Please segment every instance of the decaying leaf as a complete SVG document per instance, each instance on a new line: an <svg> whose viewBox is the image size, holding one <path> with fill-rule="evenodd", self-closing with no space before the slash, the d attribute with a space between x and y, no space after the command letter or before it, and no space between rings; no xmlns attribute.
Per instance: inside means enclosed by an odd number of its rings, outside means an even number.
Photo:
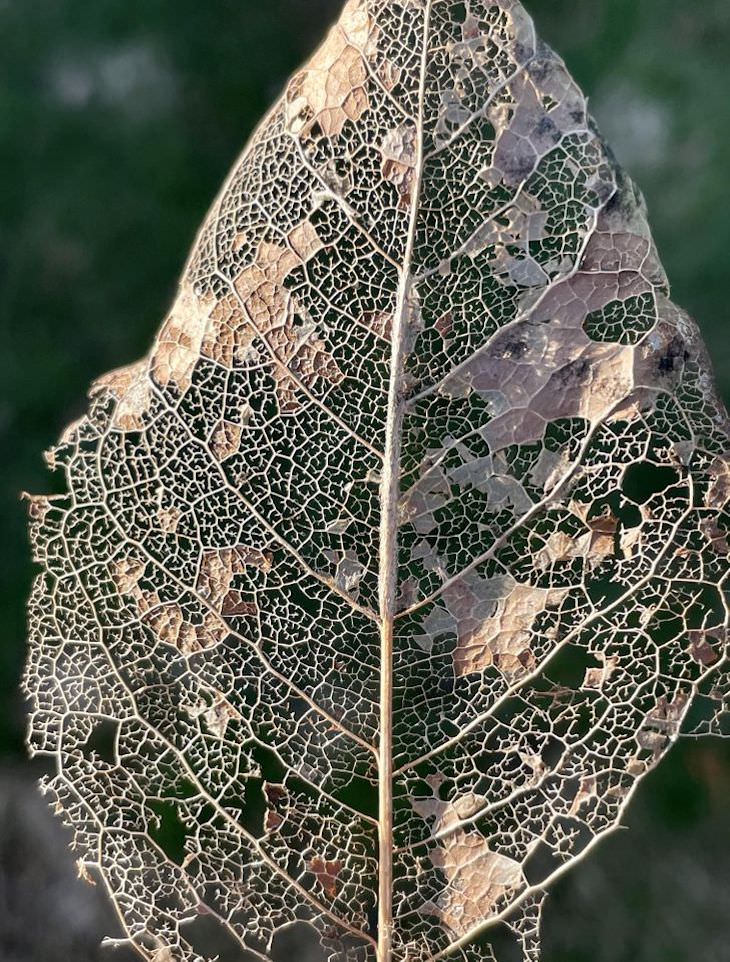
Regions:
<svg viewBox="0 0 730 962"><path fill-rule="evenodd" d="M562 62L539 39L518 0L348 0L341 18L257 131L204 222L171 310L144 361L97 381L88 416L69 427L47 461L66 475L66 495L29 499L34 554L42 569L32 595L26 689L33 705L30 751L51 756L57 769L43 788L72 829L82 877L104 880L129 941L148 962L200 962L216 955L203 936L245 962L278 957L278 937L296 923L309 924L330 962L498 962L506 931L525 962L538 960L541 906L553 880L619 823L634 789L696 716L706 730L721 730L728 706L728 428L695 324L672 303L637 190L615 164Z"/></svg>

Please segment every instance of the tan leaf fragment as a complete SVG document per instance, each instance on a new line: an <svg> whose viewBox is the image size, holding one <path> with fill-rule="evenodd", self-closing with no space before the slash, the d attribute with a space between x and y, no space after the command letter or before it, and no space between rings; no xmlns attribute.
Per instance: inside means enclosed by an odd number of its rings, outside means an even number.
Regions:
<svg viewBox="0 0 730 962"><path fill-rule="evenodd" d="M680 691L671 699L664 695L660 697L656 705L647 715L643 725L637 736L637 742L641 748L652 751L654 761L660 757L666 746L667 741L674 741L679 732L689 698L686 692Z"/></svg>
<svg viewBox="0 0 730 962"><path fill-rule="evenodd" d="M188 655L216 645L226 637L229 630L220 617L212 611L206 611L200 623L194 625L188 621L181 605L175 602L161 603L156 592L141 588L139 583L145 570L145 563L132 557L112 562L110 568L111 576L120 593L133 599L143 620L162 642L177 648L184 654Z"/></svg>
<svg viewBox="0 0 730 962"><path fill-rule="evenodd" d="M259 245L255 260L241 271L234 282L238 297L231 303L229 299L225 310L216 309L212 314L210 328L202 346L203 353L228 366L247 363L261 356L255 345L257 338L263 339L272 353L273 373L282 412L293 411L300 407L297 395L301 385L311 389L319 377L335 385L341 382L343 376L316 328L305 312L301 312L285 285L286 277L322 247L313 225L305 221L290 232L289 238L295 248L263 241Z"/></svg>
<svg viewBox="0 0 730 962"><path fill-rule="evenodd" d="M709 469L710 483L706 499L706 507L711 508L723 509L730 498L730 456L715 458Z"/></svg>
<svg viewBox="0 0 730 962"><path fill-rule="evenodd" d="M453 328L454 321L453 312L447 311L438 318L434 324L434 328L440 335L444 341L448 340Z"/></svg>
<svg viewBox="0 0 730 962"><path fill-rule="evenodd" d="M132 557L128 557L111 563L111 576L121 594L134 596L138 601L141 595L138 589L138 584L146 566L144 561Z"/></svg>
<svg viewBox="0 0 730 962"><path fill-rule="evenodd" d="M435 837L444 832L444 837L437 840L429 854L432 865L445 876L446 885L436 901L424 904L419 911L423 914L436 915L453 934L459 937L466 935L493 915L502 901L524 887L526 882L522 867L518 861L492 850L487 839L480 832L459 827L461 821L472 817L486 804L486 799L471 792L452 802L444 802L438 799L416 799L412 804L417 814L426 819L433 818L432 833Z"/></svg>
<svg viewBox="0 0 730 962"><path fill-rule="evenodd" d="M288 797L288 793L283 785L268 782L264 782L263 789L267 806L264 823L265 832L270 833L280 827L284 821L284 816L282 810L286 811Z"/></svg>
<svg viewBox="0 0 730 962"><path fill-rule="evenodd" d="M338 23L332 28L323 44L291 85L288 105L290 127L293 132L308 135L317 124L325 137L339 136L348 120L354 122L360 119L370 105L368 90L368 68L364 54L372 29L366 1L362 0L348 0Z"/></svg>
<svg viewBox="0 0 730 962"><path fill-rule="evenodd" d="M657 390L666 390L678 382L688 349L683 332L687 317L657 293L659 323L637 346L592 341L582 327L588 314L603 309L608 304L650 291L654 273L651 244L642 235L611 230L608 215L602 215L580 266L580 270L553 285L537 301L528 318L494 335L490 344L445 379L439 390L448 397L465 397L473 390L492 398L500 396L500 414L487 426L486 437L493 449L542 439L546 421L581 416L593 424L636 419L655 399ZM514 219L512 231L526 230ZM486 237L484 243L494 242L495 238Z"/></svg>
<svg viewBox="0 0 730 962"><path fill-rule="evenodd" d="M642 534L642 526L638 525L632 528L626 528L622 530L620 537L620 544L623 557L630 560L637 553L637 549L641 542Z"/></svg>
<svg viewBox="0 0 730 962"><path fill-rule="evenodd" d="M182 394L190 387L194 368L201 353L201 349L214 303L206 302L199 298L190 283L184 283L181 287L176 301L158 336L152 352L151 369L156 382L163 388L171 384L176 386Z"/></svg>
<svg viewBox="0 0 730 962"><path fill-rule="evenodd" d="M392 314L381 312L375 313L368 313L363 316L363 322L380 337L390 342L392 334L393 318Z"/></svg>
<svg viewBox="0 0 730 962"><path fill-rule="evenodd" d="M405 122L387 133L382 142L380 150L382 157L381 169L384 179L395 185L399 195L399 206L405 209L409 208L411 203L417 155L416 146L416 128L411 122Z"/></svg>
<svg viewBox="0 0 730 962"><path fill-rule="evenodd" d="M272 556L269 552L245 545L240 545L236 547L204 551L197 583L197 591L215 611L224 616L243 615L251 615L256 613L257 607L253 601L246 600L241 591L231 588L235 575L244 573L248 565L266 573L272 569Z"/></svg>
<svg viewBox="0 0 730 962"><path fill-rule="evenodd" d="M33 495L23 491L20 498L28 503L28 515L32 522L39 524L43 522L51 507L50 501L47 496L39 495Z"/></svg>
<svg viewBox="0 0 730 962"><path fill-rule="evenodd" d="M402 69L395 63L389 60L385 60L377 67L377 74L385 90L392 91L398 84L402 76Z"/></svg>
<svg viewBox="0 0 730 962"><path fill-rule="evenodd" d="M265 817L264 827L266 832L269 833L276 830L284 821L281 815L277 812L271 809L267 809Z"/></svg>
<svg viewBox="0 0 730 962"><path fill-rule="evenodd" d="M164 946L154 951L151 958L151 962L177 962L170 947Z"/></svg>
<svg viewBox="0 0 730 962"><path fill-rule="evenodd" d="M593 667L586 669L582 687L589 689L602 689L606 683L611 677L616 670L619 664L619 658L616 656L605 657L602 653L597 656L602 663L600 667Z"/></svg>
<svg viewBox="0 0 730 962"><path fill-rule="evenodd" d="M88 867L83 858L76 859L77 877L82 880L87 884L93 887L96 887L96 881L89 871Z"/></svg>
<svg viewBox="0 0 730 962"><path fill-rule="evenodd" d="M715 518L711 517L702 520L700 525L702 531L713 550L722 556L727 557L730 555L730 542L728 539L728 532L723 529Z"/></svg>
<svg viewBox="0 0 730 962"><path fill-rule="evenodd" d="M242 716L234 706L221 694L212 705L204 711L204 718L207 726L211 733L221 740L225 738L227 729L230 722L234 720L240 720Z"/></svg>
<svg viewBox="0 0 730 962"><path fill-rule="evenodd" d="M266 241L261 241L254 262L242 270L235 280L235 287L254 326L240 332L240 337L236 344L235 356L243 359L245 350L255 339L256 331L266 335L277 327L281 327L286 319L288 295L284 282L291 271L302 263L298 255L288 247ZM215 343L218 339L215 330L211 339Z"/></svg>
<svg viewBox="0 0 730 962"><path fill-rule="evenodd" d="M504 413L494 418L485 428L486 439L495 451L512 444L530 443L542 439L547 422L564 418L582 417L594 424L615 414L617 399L631 394L634 387L634 347L590 342L581 330L570 331L568 324L553 322L548 330L533 326L545 316L546 307L522 330L516 327L507 332L496 335L489 349L479 353L460 370L445 380L439 391L449 397L463 397L474 391L489 397L499 396Z"/></svg>
<svg viewBox="0 0 730 962"><path fill-rule="evenodd" d="M555 563L560 563L585 555L589 536L575 538L560 530L551 533L545 542L545 546L536 553L535 558L536 565L540 570L545 571Z"/></svg>
<svg viewBox="0 0 730 962"><path fill-rule="evenodd" d="M606 508L602 514L587 521L587 525L590 531L588 554L590 559L598 563L606 557L615 556L615 539L620 523L610 509Z"/></svg>
<svg viewBox="0 0 730 962"><path fill-rule="evenodd" d="M507 677L514 678L531 671L537 665L531 648L535 637L532 628L538 615L559 605L568 594L568 589L545 589L519 584L507 577L484 580L475 575L466 575L447 586L443 593L446 606L456 622L457 644L453 654L454 666L457 676L468 675L494 666Z"/></svg>
<svg viewBox="0 0 730 962"><path fill-rule="evenodd" d="M288 235L288 240L291 247L301 263L305 263L313 257L322 249L323 245L322 241L313 224L309 220L304 220L290 231Z"/></svg>
<svg viewBox="0 0 730 962"><path fill-rule="evenodd" d="M104 391L110 391L117 400L112 422L113 426L122 431L141 431L145 425L145 416L149 410L152 398L152 392L148 374L148 362L144 360L135 364L120 368L105 375L95 381L90 392L92 396Z"/></svg>
<svg viewBox="0 0 730 962"><path fill-rule="evenodd" d="M146 596L143 603L147 610L144 620L162 642L178 649L185 655L190 655L219 644L228 634L228 628L222 620L212 612L206 612L200 624L192 624L187 620L181 606L176 603L154 604L154 597Z"/></svg>
<svg viewBox="0 0 730 962"><path fill-rule="evenodd" d="M157 510L157 517L162 531L167 534L173 534L177 532L182 514L181 510L177 507L171 506L164 507L160 505Z"/></svg>
<svg viewBox="0 0 730 962"><path fill-rule="evenodd" d="M721 656L716 647L712 645L710 640L722 643L726 640L724 631L718 630L703 631L699 630L689 630L688 635L689 643L688 650L692 658L703 667L709 667L718 662Z"/></svg>
<svg viewBox="0 0 730 962"><path fill-rule="evenodd" d="M229 421L221 421L214 430L211 440L211 449L217 459L221 462L238 453L240 446L242 435L242 427Z"/></svg>
<svg viewBox="0 0 730 962"><path fill-rule="evenodd" d="M249 353L256 336L245 310L234 292L223 296L216 302L210 313L210 322L201 345L201 354L226 367L232 367L245 364L249 359Z"/></svg>
<svg viewBox="0 0 730 962"><path fill-rule="evenodd" d="M588 776L581 779L578 790L570 808L569 814L573 816L579 815L581 808L593 800L598 798L598 788L596 776Z"/></svg>
<svg viewBox="0 0 730 962"><path fill-rule="evenodd" d="M607 557L612 557L616 555L615 545L616 535L619 529L619 521L609 507L605 507L600 515L588 518L592 505L573 500L569 506L571 511L583 521L587 530L585 534L574 537L559 529L550 534L543 549L536 556L536 564L542 570L549 568L553 563L565 561L584 556L590 569L595 568Z"/></svg>

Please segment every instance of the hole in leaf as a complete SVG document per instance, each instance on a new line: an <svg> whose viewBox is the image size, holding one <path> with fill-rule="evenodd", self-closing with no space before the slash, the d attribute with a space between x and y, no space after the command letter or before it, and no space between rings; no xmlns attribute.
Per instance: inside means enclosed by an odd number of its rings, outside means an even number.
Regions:
<svg viewBox="0 0 730 962"><path fill-rule="evenodd" d="M266 818L269 806L264 794L263 787L264 782L275 785L282 784L286 771L273 753L256 745L252 753L254 759L260 767L261 779L249 779L246 789L245 804L242 804L241 820L248 831L258 838L265 834Z"/></svg>
<svg viewBox="0 0 730 962"><path fill-rule="evenodd" d="M560 867L561 862L554 850L544 842L540 841L533 850L524 868L526 878L530 885L538 885Z"/></svg>
<svg viewBox="0 0 730 962"><path fill-rule="evenodd" d="M647 462L640 462L631 465L625 473L622 484L622 489L625 495L636 504L644 504L654 495L666 490L670 485L675 484L679 481L679 475L676 469Z"/></svg>
<svg viewBox="0 0 730 962"><path fill-rule="evenodd" d="M83 754L89 760L93 754L106 763L112 765L117 764L118 759L117 752L117 743L120 725L118 721L110 719L100 719L93 729L83 748Z"/></svg>
<svg viewBox="0 0 730 962"><path fill-rule="evenodd" d="M669 612L661 610L656 612L654 616L646 627L646 630L655 644L661 647L683 635L685 628L685 623L683 618L677 615L673 615Z"/></svg>
<svg viewBox="0 0 730 962"><path fill-rule="evenodd" d="M319 606L316 599L308 597L297 584L293 584L288 587L288 593L292 604L299 606L303 611L312 616L317 617L319 613Z"/></svg>
<svg viewBox="0 0 730 962"><path fill-rule="evenodd" d="M582 648L576 645L566 645L550 663L547 670L550 680L558 685L569 689L576 690L580 688L583 682L586 670L597 665L596 660Z"/></svg>
<svg viewBox="0 0 730 962"><path fill-rule="evenodd" d="M603 579L598 579L586 585L586 589L591 602L597 607L608 605L618 600L625 591L626 587L618 582L605 578Z"/></svg>
<svg viewBox="0 0 730 962"><path fill-rule="evenodd" d="M187 836L187 828L180 819L176 805L169 802L149 801L148 808L157 816L156 820L150 819L148 832L150 837L162 850L167 857L177 864L181 864L186 854L185 843Z"/></svg>
<svg viewBox="0 0 730 962"><path fill-rule="evenodd" d="M487 933L474 944L475 949L485 949L484 958L492 958L497 962L523 962L524 955L515 935L505 924L500 924L494 927L490 927ZM485 953L489 951L489 956Z"/></svg>
<svg viewBox="0 0 730 962"><path fill-rule="evenodd" d="M207 911L202 905L199 910L200 914L193 920L185 923L182 929L185 938L190 944L195 954L203 958L214 958L219 962L256 962L257 957L243 949L235 935L226 928L217 917Z"/></svg>
<svg viewBox="0 0 730 962"><path fill-rule="evenodd" d="M321 944L317 932L309 924L298 922L279 931L275 936L271 955L273 962L290 962L294 960L305 959L309 962L326 962L327 954Z"/></svg>
<svg viewBox="0 0 730 962"><path fill-rule="evenodd" d="M694 593L693 602L684 609L684 621L686 629L695 630L700 630L708 624L723 624L725 617L725 603L722 592L715 587L706 584Z"/></svg>
<svg viewBox="0 0 730 962"><path fill-rule="evenodd" d="M346 787L336 792L336 796L340 801L373 818L377 818L378 812L378 793L377 786L360 777L354 776Z"/></svg>

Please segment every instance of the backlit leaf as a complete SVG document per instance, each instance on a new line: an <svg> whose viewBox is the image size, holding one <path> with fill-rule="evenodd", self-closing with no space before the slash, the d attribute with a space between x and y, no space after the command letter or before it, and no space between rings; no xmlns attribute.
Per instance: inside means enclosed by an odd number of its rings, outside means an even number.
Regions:
<svg viewBox="0 0 730 962"><path fill-rule="evenodd" d="M348 0L340 20L256 132L202 226L173 305L144 361L98 380L88 416L69 428L48 462L67 477L64 496L31 499L32 538L40 573L31 600L31 648L25 684L32 701L31 751L52 756L57 770L43 787L72 829L82 877L105 883L129 940L149 962L271 959L291 925L308 925L324 959L352 962L537 961L541 906L552 881L618 825L635 788L685 729L721 730L727 694L728 430L695 324L671 302L638 191L618 168L562 62L536 38L529 15L514 0Z"/></svg>

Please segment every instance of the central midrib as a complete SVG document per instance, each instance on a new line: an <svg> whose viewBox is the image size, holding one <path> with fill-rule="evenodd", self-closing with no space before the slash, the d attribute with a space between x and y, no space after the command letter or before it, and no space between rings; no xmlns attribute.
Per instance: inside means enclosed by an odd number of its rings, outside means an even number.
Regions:
<svg viewBox="0 0 730 962"><path fill-rule="evenodd" d="M397 588L398 512L400 493L400 473L402 426L405 403L404 370L412 307L414 303L411 268L415 243L423 169L423 111L428 45L429 20L432 0L427 0L425 7L416 124L416 151L410 217L403 264L401 269L392 329L392 346L384 463L381 480L381 512L379 558L379 605L381 621L381 641L379 769L378 775L379 815L378 941L377 948L378 962L391 962L393 922L392 905L393 873L393 641L396 592Z"/></svg>

